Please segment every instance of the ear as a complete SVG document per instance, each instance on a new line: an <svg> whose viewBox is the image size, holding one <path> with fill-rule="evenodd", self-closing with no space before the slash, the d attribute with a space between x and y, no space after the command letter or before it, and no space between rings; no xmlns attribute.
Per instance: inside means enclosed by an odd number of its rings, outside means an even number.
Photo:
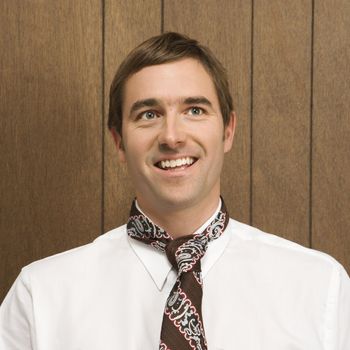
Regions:
<svg viewBox="0 0 350 350"><path fill-rule="evenodd" d="M124 162L126 162L125 152L122 138L120 134L115 128L111 128L110 130L117 148L119 161Z"/></svg>
<svg viewBox="0 0 350 350"><path fill-rule="evenodd" d="M225 127L224 132L224 152L227 153L231 149L234 137L235 130L236 126L236 116L235 112L232 111L230 115L230 118L228 123Z"/></svg>

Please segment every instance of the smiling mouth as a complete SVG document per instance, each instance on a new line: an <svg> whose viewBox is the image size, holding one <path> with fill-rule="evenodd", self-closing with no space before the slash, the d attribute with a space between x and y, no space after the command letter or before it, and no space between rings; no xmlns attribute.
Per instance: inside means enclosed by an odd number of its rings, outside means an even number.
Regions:
<svg viewBox="0 0 350 350"><path fill-rule="evenodd" d="M164 160L160 161L154 164L157 168L164 170L170 170L183 169L189 167L195 163L198 159L199 158L187 157L183 157L183 158Z"/></svg>

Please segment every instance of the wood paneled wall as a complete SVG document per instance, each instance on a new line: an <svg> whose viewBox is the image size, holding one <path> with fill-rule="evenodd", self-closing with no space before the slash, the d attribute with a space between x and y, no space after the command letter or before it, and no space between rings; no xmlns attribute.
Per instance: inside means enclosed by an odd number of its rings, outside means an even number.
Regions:
<svg viewBox="0 0 350 350"><path fill-rule="evenodd" d="M125 169L118 164L112 140L106 127L109 86L117 66L129 50L148 37L169 30L183 32L210 46L228 70L238 119L238 127L232 152L227 156L222 181L223 193L232 217L265 230L331 254L350 271L350 116L350 3L346 0L180 0L124 1L120 0L32 1L5 0L0 3L0 121L1 135L0 172L0 301L24 264L88 242L98 235L126 221L133 192Z"/></svg>

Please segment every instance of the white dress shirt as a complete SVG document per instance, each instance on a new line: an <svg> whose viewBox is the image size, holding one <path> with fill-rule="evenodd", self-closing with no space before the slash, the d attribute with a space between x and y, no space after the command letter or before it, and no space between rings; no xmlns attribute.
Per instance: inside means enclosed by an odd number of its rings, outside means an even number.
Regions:
<svg viewBox="0 0 350 350"><path fill-rule="evenodd" d="M177 276L164 254L143 243L128 237L125 225L100 236L92 243L33 263L23 268L0 308L0 350L157 350L158 346L165 302ZM208 250L202 261L203 283L203 319L209 350L350 350L350 280L343 267L328 255L312 250L230 219L229 225L222 236L209 244Z"/></svg>

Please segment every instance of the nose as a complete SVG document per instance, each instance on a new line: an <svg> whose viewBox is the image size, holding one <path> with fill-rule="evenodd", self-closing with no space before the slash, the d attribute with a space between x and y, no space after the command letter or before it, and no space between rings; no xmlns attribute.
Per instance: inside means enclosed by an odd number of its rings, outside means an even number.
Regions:
<svg viewBox="0 0 350 350"><path fill-rule="evenodd" d="M186 135L183 123L179 115L173 114L175 115L169 115L163 119L163 122L159 134L158 138L159 146L164 149L175 149L184 143L186 139Z"/></svg>

